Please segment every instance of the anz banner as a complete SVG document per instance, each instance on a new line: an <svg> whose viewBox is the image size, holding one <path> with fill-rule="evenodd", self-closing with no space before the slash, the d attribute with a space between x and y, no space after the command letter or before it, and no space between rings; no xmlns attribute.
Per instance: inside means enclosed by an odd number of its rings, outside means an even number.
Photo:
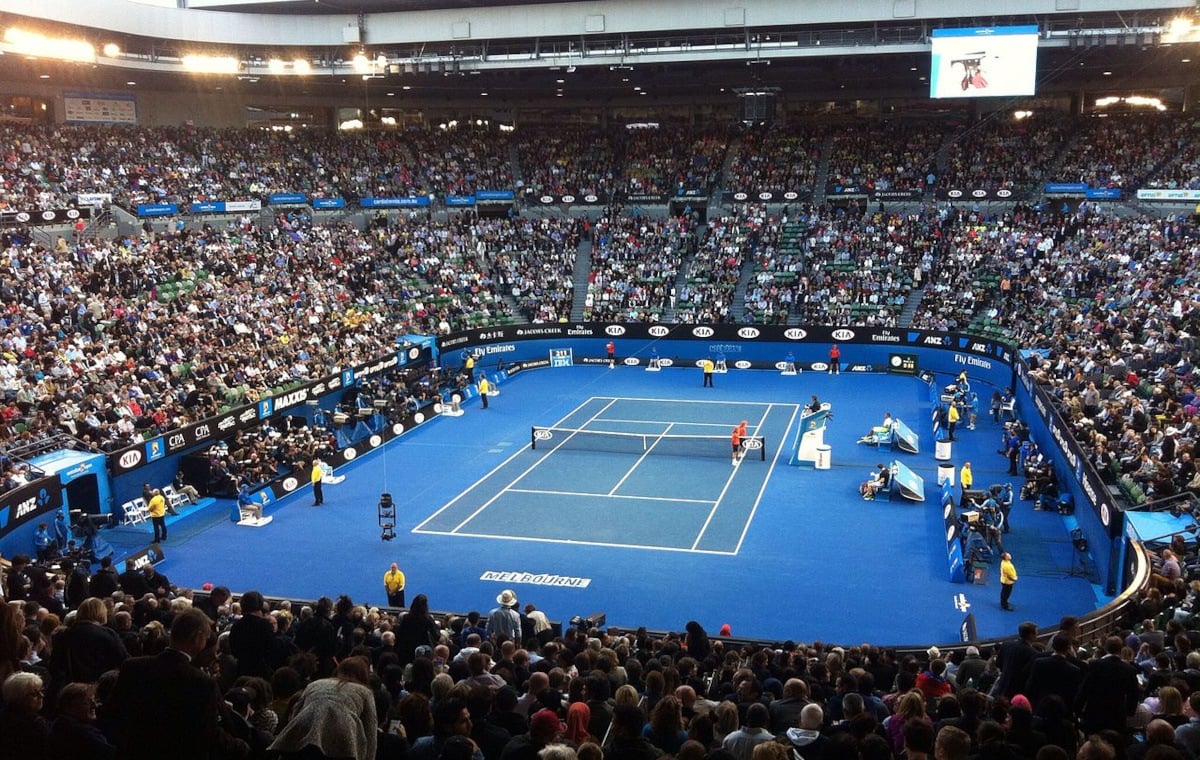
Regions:
<svg viewBox="0 0 1200 760"><path fill-rule="evenodd" d="M0 504L0 538L21 525L54 513L62 507L62 486L59 475L55 474L34 481L24 486L3 494Z"/></svg>
<svg viewBox="0 0 1200 760"><path fill-rule="evenodd" d="M319 399L361 379L402 367L429 362L432 358L431 348L413 345L385 355L371 362L343 370L315 382L307 383L274 396L265 397L254 403L176 430L165 433L108 455L108 470L115 476L125 474L164 457L212 443L228 437L235 431L257 425L262 421L287 414L303 413L305 401Z"/></svg>

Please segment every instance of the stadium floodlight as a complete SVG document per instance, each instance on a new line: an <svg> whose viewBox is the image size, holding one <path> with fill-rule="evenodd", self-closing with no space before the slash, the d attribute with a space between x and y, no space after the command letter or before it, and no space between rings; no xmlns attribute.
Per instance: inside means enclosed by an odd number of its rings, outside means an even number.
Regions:
<svg viewBox="0 0 1200 760"><path fill-rule="evenodd" d="M122 53L120 46L111 42L104 45L102 49L104 56L110 58L116 58Z"/></svg>
<svg viewBox="0 0 1200 760"><path fill-rule="evenodd" d="M293 68L296 73L302 75L310 73L311 69L311 65L307 59L298 58L293 61Z"/></svg>
<svg viewBox="0 0 1200 760"><path fill-rule="evenodd" d="M94 45L82 40L54 38L16 28L10 28L5 30L3 39L11 52L37 57L80 62L95 63L96 57Z"/></svg>
<svg viewBox="0 0 1200 760"><path fill-rule="evenodd" d="M267 67L270 73L275 74L283 74L285 64L282 59L272 58L267 61Z"/></svg>
<svg viewBox="0 0 1200 760"><path fill-rule="evenodd" d="M184 69L193 73L226 74L237 74L240 68L240 62L232 56L215 56L196 54L182 56L181 61Z"/></svg>

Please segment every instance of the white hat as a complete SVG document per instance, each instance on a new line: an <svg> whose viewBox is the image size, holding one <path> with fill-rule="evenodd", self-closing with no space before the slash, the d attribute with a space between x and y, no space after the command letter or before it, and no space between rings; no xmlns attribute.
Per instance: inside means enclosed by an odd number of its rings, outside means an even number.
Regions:
<svg viewBox="0 0 1200 760"><path fill-rule="evenodd" d="M939 648L935 646L931 646L926 652L926 653L930 660L937 659L941 658L941 653Z"/></svg>
<svg viewBox="0 0 1200 760"><path fill-rule="evenodd" d="M518 600L515 592L509 589L505 589L497 596L497 603L503 606L511 606L516 605Z"/></svg>

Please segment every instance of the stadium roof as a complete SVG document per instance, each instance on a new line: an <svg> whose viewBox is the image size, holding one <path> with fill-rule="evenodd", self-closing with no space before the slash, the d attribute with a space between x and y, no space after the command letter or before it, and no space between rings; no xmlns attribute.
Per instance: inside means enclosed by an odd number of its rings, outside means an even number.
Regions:
<svg viewBox="0 0 1200 760"><path fill-rule="evenodd" d="M409 106L487 100L492 107L733 103L737 90L770 91L789 101L837 102L874 99L921 99L929 93L930 30L941 27L1024 24L1037 26L1040 34L1037 68L1038 94L1084 96L1153 91L1182 102L1185 87L1197 81L1197 33L1175 40L1167 33L1173 19L1191 4L1177 0L1095 2L1086 13L1026 13L1046 3L1018 1L1004 4L1005 16L967 17L916 15L893 11L907 3L769 3L742 8L672 0L655 3L569 1L537 4L543 9L534 14L530 0L293 0L185 0L187 8L157 8L116 0L93 0L84 6L69 0L0 0L0 26L36 26L42 33L86 38L100 50L111 41L121 52L85 65L11 54L0 57L0 80L109 89L223 91L271 100L366 99L379 103L402 92ZM225 77L191 75L181 63L184 55L206 41L233 60L237 70ZM306 76L288 76L294 58L304 58L312 68ZM941 11L956 5L938 1L919 5ZM122 19L110 10L124 6L138 9ZM275 57L284 58L284 74L270 68ZM365 70L352 60L360 51L367 57Z"/></svg>

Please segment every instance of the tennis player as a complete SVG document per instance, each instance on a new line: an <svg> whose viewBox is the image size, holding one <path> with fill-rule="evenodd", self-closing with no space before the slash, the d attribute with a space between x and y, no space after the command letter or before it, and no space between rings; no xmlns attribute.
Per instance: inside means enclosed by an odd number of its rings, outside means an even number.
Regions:
<svg viewBox="0 0 1200 760"><path fill-rule="evenodd" d="M731 464L736 467L743 453L742 448L743 440L746 434L746 429L747 423L744 419L739 425L735 426L731 434L732 452L732 460Z"/></svg>

